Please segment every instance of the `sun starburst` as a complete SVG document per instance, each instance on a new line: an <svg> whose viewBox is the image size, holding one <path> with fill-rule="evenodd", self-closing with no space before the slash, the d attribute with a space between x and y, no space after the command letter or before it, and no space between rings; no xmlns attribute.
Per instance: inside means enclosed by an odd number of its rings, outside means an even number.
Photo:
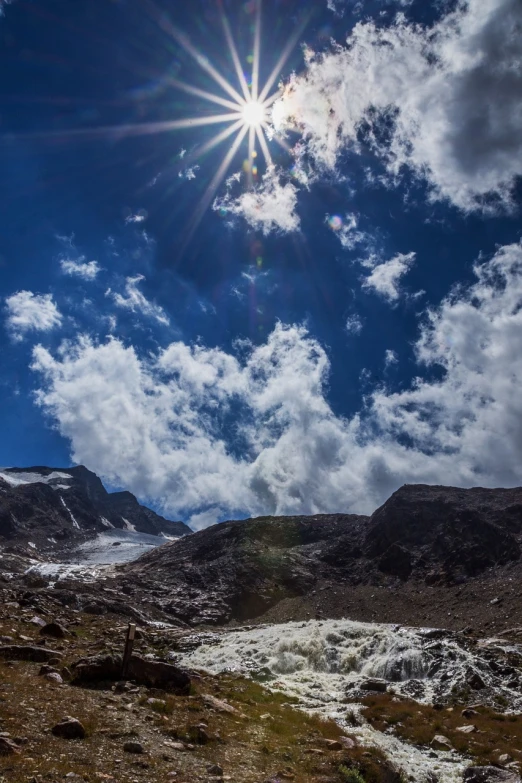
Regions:
<svg viewBox="0 0 522 783"><path fill-rule="evenodd" d="M183 165L188 167L227 139L236 134L193 214L188 226L181 252L185 249L232 163L244 140L248 138L248 157L243 166L247 179L247 187L253 187L257 171L257 143L267 166L273 163L268 142L273 140L288 152L288 146L283 139L268 133L269 127L269 109L280 95L280 91L272 89L310 17L304 16L281 53L266 83L259 88L261 49L261 0L256 0L252 68L249 81L245 75L228 20L220 2L220 16L224 34L237 78L237 87L230 83L192 42L186 34L172 23L154 4L154 0L149 0L147 7L159 28L184 49L221 90L221 95L172 77L166 80L167 84L190 95L221 107L221 113L155 122L83 128L61 131L38 132L18 135L60 141L102 138L122 139L128 137L172 132L176 130L201 128L212 125L223 125L227 126L183 158Z"/></svg>
<svg viewBox="0 0 522 783"><path fill-rule="evenodd" d="M163 17L162 24L167 33L190 54L199 67L203 69L229 97L224 97L196 87L179 80L172 80L172 85L188 93L231 110L229 116L217 115L208 118L208 123L229 123L229 127L201 147L195 149L188 157L191 163L233 134L237 134L210 183L193 215L188 227L184 248L193 235L204 213L213 199L226 174L244 138L248 136L248 157L243 167L246 172L248 187L252 187L257 170L256 160L257 156L256 143L258 143L266 165L270 166L273 162L268 143L272 139L288 151L287 145L276 137L266 134L269 127L269 109L280 95L280 91L272 89L306 24L308 17L303 18L284 48L269 77L260 90L259 84L261 49L261 0L257 0L256 7L251 79L249 84L241 66L241 62L228 20L222 8L220 14L225 37L238 80L238 89L223 77L211 63L190 41L186 35Z"/></svg>

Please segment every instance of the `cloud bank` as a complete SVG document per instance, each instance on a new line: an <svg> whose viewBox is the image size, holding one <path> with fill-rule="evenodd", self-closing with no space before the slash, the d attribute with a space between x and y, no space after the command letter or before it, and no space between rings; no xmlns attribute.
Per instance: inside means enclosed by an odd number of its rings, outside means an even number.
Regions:
<svg viewBox="0 0 522 783"><path fill-rule="evenodd" d="M56 357L39 345L34 351L33 368L43 377L37 399L72 445L73 460L85 463L106 478L160 504L172 517L193 517L198 527L237 513L266 514L314 513L334 511L371 512L401 484L420 482L459 485L514 486L522 482L522 248L519 244L501 248L492 260L475 267L476 281L468 290L458 289L427 315L415 347L419 364L437 369L437 380L416 380L408 390L394 393L380 387L351 420L334 414L326 399L330 363L325 349L300 326L278 325L262 346L242 345L237 354L176 342L154 355L140 356L134 348L114 339L99 345L86 337L64 345Z"/></svg>
<svg viewBox="0 0 522 783"><path fill-rule="evenodd" d="M378 28L373 22L357 23L345 46L335 46L328 52L318 55L308 52L305 74L292 77L274 108L273 119L276 128L296 127L301 131L309 152L319 167L334 169L341 151L348 148L357 154L363 139L381 159L390 173L396 175L405 165L429 183L433 199L446 199L464 211L510 206L512 186L522 171L522 10L521 0L468 0L431 28L409 24L401 14L388 28Z"/></svg>

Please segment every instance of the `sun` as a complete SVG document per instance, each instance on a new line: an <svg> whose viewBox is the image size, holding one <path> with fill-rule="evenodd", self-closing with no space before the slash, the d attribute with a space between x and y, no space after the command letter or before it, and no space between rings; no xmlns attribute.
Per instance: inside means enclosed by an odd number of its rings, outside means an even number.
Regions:
<svg viewBox="0 0 522 783"><path fill-rule="evenodd" d="M244 104L241 111L243 120L246 126L256 128L260 128L266 120L266 113L265 106L259 101L252 100Z"/></svg>

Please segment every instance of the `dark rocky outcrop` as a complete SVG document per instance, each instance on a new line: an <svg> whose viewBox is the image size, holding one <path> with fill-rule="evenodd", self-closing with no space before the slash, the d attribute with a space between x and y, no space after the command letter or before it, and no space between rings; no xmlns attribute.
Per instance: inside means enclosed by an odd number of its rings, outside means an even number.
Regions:
<svg viewBox="0 0 522 783"><path fill-rule="evenodd" d="M518 537L522 532L522 489L462 489L438 486L406 485L393 494L389 500L372 515L365 540L365 553L370 559L379 558L382 570L388 573L395 573L402 578L414 569L425 569L435 566L445 574L475 576L489 567L518 560L521 553Z"/></svg>
<svg viewBox="0 0 522 783"><path fill-rule="evenodd" d="M319 582L344 583L353 586L383 582L403 583L413 579L428 583L456 584L462 579L473 578L493 566L500 566L519 560L522 531L522 489L458 489L437 486L407 485L399 490L370 517L343 514L321 515L306 517L268 517L220 524L150 552L135 562L122 567L120 578L114 582L130 596L146 591L155 595L154 605L163 612L189 624L221 623L233 620L243 621L260 615L283 599L312 594Z"/></svg>
<svg viewBox="0 0 522 783"><path fill-rule="evenodd" d="M521 779L518 773L512 770L501 769L496 767L488 766L486 767L470 767L464 771L463 779L465 783L521 783Z"/></svg>
<svg viewBox="0 0 522 783"><path fill-rule="evenodd" d="M30 662L46 663L54 659L62 657L62 653L43 647L27 645L19 645L11 644L9 645L0 646L0 657L9 660L32 661Z"/></svg>

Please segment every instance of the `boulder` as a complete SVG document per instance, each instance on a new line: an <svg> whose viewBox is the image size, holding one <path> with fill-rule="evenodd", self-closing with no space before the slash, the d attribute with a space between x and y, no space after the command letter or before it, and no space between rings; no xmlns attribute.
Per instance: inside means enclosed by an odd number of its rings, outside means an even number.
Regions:
<svg viewBox="0 0 522 783"><path fill-rule="evenodd" d="M126 741L122 749L126 752L136 754L142 754L145 752L142 744L136 741Z"/></svg>
<svg viewBox="0 0 522 783"><path fill-rule="evenodd" d="M137 655L133 655L130 661L128 677L140 684L156 688L181 694L189 694L191 681L189 675L183 670L177 666L160 661L153 661L147 660Z"/></svg>
<svg viewBox="0 0 522 783"><path fill-rule="evenodd" d="M385 680L375 679L368 679L359 685L360 689L363 690L381 692L387 692L387 683Z"/></svg>
<svg viewBox="0 0 522 783"><path fill-rule="evenodd" d="M449 751L453 750L453 746L448 738L442 735L435 735L430 744L431 747L435 750Z"/></svg>
<svg viewBox="0 0 522 783"><path fill-rule="evenodd" d="M323 744L326 748L332 751L339 751L343 750L344 746L339 740L329 739L324 739Z"/></svg>
<svg viewBox="0 0 522 783"><path fill-rule="evenodd" d="M20 749L16 743L9 739L4 737L0 737L0 756L12 755L20 753Z"/></svg>
<svg viewBox="0 0 522 783"><path fill-rule="evenodd" d="M186 695L190 690L191 679L185 671L174 665L159 661L147 660L137 655L132 655L126 677L138 684ZM100 655L89 658L82 659L73 665L73 684L81 684L117 680L121 679L122 667L122 655Z"/></svg>
<svg viewBox="0 0 522 783"><path fill-rule="evenodd" d="M73 673L73 684L80 684L119 680L121 676L123 660L121 655L105 655L101 654L87 658L81 659L72 665Z"/></svg>
<svg viewBox="0 0 522 783"><path fill-rule="evenodd" d="M45 664L40 667L39 673L38 671L39 676L45 676L52 673L59 673L57 669L53 668L55 667Z"/></svg>
<svg viewBox="0 0 522 783"><path fill-rule="evenodd" d="M57 724L52 729L52 735L66 739L81 739L85 738L86 734L85 728L79 720L72 717L65 717Z"/></svg>
<svg viewBox="0 0 522 783"><path fill-rule="evenodd" d="M466 769L463 775L463 781L466 783L521 783L521 779L518 773L513 771L490 766L483 767L470 767Z"/></svg>
<svg viewBox="0 0 522 783"><path fill-rule="evenodd" d="M226 702L219 699L209 694L205 694L202 698L206 706L210 707L216 710L217 712L226 713L240 717L241 713L235 708L231 705Z"/></svg>
<svg viewBox="0 0 522 783"><path fill-rule="evenodd" d="M63 684L63 679L59 673L57 672L51 672L45 675L44 675L46 680L50 682L54 682L56 684Z"/></svg>
<svg viewBox="0 0 522 783"><path fill-rule="evenodd" d="M29 661L41 663L46 663L53 659L62 659L62 653L43 647L28 645L4 645L0 647L0 657L10 660L14 660Z"/></svg>
<svg viewBox="0 0 522 783"><path fill-rule="evenodd" d="M67 629L58 622L53 622L45 624L41 627L40 631L40 635L45 636L51 637L57 639L61 639L65 638L68 634Z"/></svg>
<svg viewBox="0 0 522 783"><path fill-rule="evenodd" d="M460 732L464 734L469 734L473 733L477 731L477 727L474 725L465 725L456 728L456 731Z"/></svg>
<svg viewBox="0 0 522 783"><path fill-rule="evenodd" d="M481 675L477 672L473 672L469 674L466 680L467 685L474 690L480 690L485 689L486 685Z"/></svg>

